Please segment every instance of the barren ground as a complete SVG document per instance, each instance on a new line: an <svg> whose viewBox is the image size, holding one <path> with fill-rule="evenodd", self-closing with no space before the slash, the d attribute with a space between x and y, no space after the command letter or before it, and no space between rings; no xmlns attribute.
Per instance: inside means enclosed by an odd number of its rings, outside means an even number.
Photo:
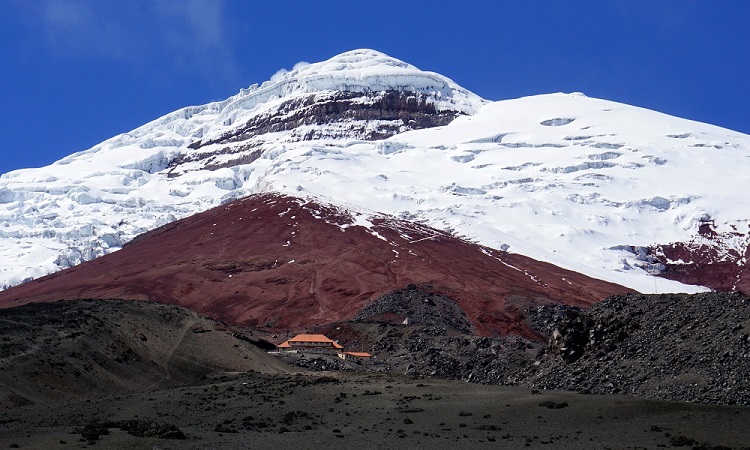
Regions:
<svg viewBox="0 0 750 450"><path fill-rule="evenodd" d="M253 331L233 328L176 307L146 302L118 301L73 301L13 308L0 312L0 448L125 448L129 449L306 448L447 448L750 448L750 408L660 401L612 395L594 395L487 385L378 372L311 372L290 366L265 352Z"/></svg>
<svg viewBox="0 0 750 450"><path fill-rule="evenodd" d="M750 446L750 408L653 401L614 396L596 396L554 391L533 392L524 388L489 386L442 380L422 380L379 374L311 374L281 375L250 373L238 373L213 376L202 384L129 395L19 407L0 413L0 449L16 444L21 448L126 448L159 449L206 448L538 448L655 448L660 447L711 448L718 446L741 448ZM170 439L134 436L120 429L125 421L138 421L158 433L178 429L186 439Z"/></svg>

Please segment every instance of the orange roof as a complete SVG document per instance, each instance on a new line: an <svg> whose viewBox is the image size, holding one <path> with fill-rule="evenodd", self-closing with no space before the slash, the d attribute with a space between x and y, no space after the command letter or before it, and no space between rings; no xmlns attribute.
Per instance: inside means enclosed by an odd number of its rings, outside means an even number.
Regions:
<svg viewBox="0 0 750 450"><path fill-rule="evenodd" d="M288 341L303 342L334 342L324 335L320 334L299 334Z"/></svg>
<svg viewBox="0 0 750 450"><path fill-rule="evenodd" d="M278 345L277 347L282 348L291 348L291 342L307 343L330 343L333 348L339 349L343 349L343 346L325 336L321 334L298 334L298 335Z"/></svg>
<svg viewBox="0 0 750 450"><path fill-rule="evenodd" d="M345 352L345 354L350 355L356 357L372 357L372 355L366 352Z"/></svg>

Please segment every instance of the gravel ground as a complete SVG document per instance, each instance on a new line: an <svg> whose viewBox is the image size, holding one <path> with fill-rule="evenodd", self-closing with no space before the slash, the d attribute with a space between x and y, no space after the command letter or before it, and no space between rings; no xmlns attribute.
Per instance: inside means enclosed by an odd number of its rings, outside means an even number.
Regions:
<svg viewBox="0 0 750 450"><path fill-rule="evenodd" d="M638 448L750 448L750 408L654 401L617 396L587 395L555 391L537 391L516 387L489 386L470 383L384 374L321 373L292 375L247 373L226 373L210 377L200 384L128 395L16 407L0 414L0 448L108 448L155 449L276 448L314 449L325 448L369 449L411 448L422 449L489 448L546 448L567 449Z"/></svg>

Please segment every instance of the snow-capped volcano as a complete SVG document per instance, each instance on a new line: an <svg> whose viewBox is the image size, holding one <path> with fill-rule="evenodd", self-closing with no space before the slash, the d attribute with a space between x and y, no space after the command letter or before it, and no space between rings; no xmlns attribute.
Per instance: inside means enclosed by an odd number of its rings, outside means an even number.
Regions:
<svg viewBox="0 0 750 450"><path fill-rule="evenodd" d="M135 236L163 224L258 190L255 183L263 168L289 148L312 144L338 145L360 139L380 139L406 130L447 124L458 115L475 113L485 101L437 73L425 72L374 50L355 50L316 64L298 64L290 71L281 71L259 86L255 84L224 101L184 108L43 168L14 171L0 176L0 260L9 263L0 265L0 289L85 261L115 250Z"/></svg>
<svg viewBox="0 0 750 450"><path fill-rule="evenodd" d="M115 250L140 233L229 200L258 192L277 192L321 198L326 202L390 214L446 230L488 246L517 253L646 292L691 291L704 289L649 276L686 261L670 259L659 245L677 242L704 244L708 238L698 230L709 225L723 246L712 258L741 268L745 263L750 206L743 197L750 186L750 137L733 131L579 94L552 94L489 103L447 79L371 50L357 50L317 64L300 64L221 102L179 110L44 168L14 171L0 177L0 259L0 286L10 286Z"/></svg>

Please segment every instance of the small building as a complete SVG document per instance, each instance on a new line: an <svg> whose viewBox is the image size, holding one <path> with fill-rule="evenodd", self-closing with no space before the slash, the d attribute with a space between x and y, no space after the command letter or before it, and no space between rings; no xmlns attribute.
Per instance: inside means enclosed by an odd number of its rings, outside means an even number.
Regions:
<svg viewBox="0 0 750 450"><path fill-rule="evenodd" d="M316 352L323 353L336 352L343 350L343 346L321 334L300 334L278 345L277 347L279 351L295 351Z"/></svg>
<svg viewBox="0 0 750 450"><path fill-rule="evenodd" d="M341 352L337 355L342 359L347 360L347 359L356 360L368 360L372 359L372 355L366 352Z"/></svg>

